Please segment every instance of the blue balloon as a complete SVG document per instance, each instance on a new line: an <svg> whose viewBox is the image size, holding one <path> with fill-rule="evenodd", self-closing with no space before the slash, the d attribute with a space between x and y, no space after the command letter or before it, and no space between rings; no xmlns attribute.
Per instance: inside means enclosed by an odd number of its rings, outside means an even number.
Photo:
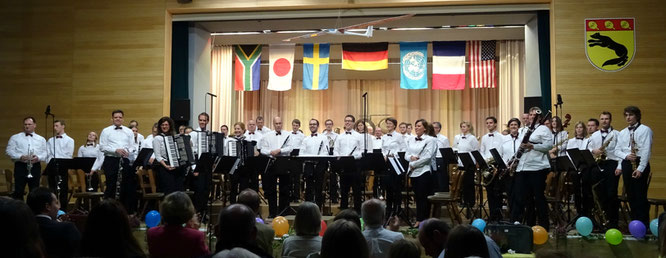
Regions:
<svg viewBox="0 0 666 258"><path fill-rule="evenodd" d="M255 218L256 222L263 224L264 224L264 222L261 218L257 217Z"/></svg>
<svg viewBox="0 0 666 258"><path fill-rule="evenodd" d="M657 218L654 218L650 223L650 230L654 236L658 237L659 232L659 222Z"/></svg>
<svg viewBox="0 0 666 258"><path fill-rule="evenodd" d="M472 226L476 227L478 229L483 233L486 226L486 222L482 219L478 218L473 221Z"/></svg>
<svg viewBox="0 0 666 258"><path fill-rule="evenodd" d="M577 230L580 235L585 236L589 236L593 229L593 224L591 220L587 217L581 216L583 217L578 218L575 225Z"/></svg>
<svg viewBox="0 0 666 258"><path fill-rule="evenodd" d="M59 217L66 214L64 211L60 210L58 210L57 215L57 217Z"/></svg>
<svg viewBox="0 0 666 258"><path fill-rule="evenodd" d="M145 219L145 223L148 228L154 227L160 224L161 217L159 212L155 210L152 210L146 214Z"/></svg>
<svg viewBox="0 0 666 258"><path fill-rule="evenodd" d="M631 234L636 238L642 238L645 236L646 232L646 228L644 224L640 221L638 220L635 220L631 221L628 227Z"/></svg>

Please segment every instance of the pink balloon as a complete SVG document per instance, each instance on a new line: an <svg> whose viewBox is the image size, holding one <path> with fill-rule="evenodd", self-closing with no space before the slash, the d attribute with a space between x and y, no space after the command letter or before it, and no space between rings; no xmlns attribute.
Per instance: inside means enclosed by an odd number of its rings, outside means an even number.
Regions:
<svg viewBox="0 0 666 258"><path fill-rule="evenodd" d="M323 237L324 234L327 228L327 225L325 221L323 220L321 220L321 229L319 235Z"/></svg>

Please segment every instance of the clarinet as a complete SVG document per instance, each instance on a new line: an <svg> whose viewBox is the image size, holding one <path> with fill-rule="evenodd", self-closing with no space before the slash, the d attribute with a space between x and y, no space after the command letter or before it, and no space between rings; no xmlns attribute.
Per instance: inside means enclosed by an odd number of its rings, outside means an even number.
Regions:
<svg viewBox="0 0 666 258"><path fill-rule="evenodd" d="M424 146L420 152L419 152L417 156L420 157L421 155L428 145L427 141L424 145ZM409 174L411 174L413 172L413 168L411 167L410 166L408 173Z"/></svg>
<svg viewBox="0 0 666 258"><path fill-rule="evenodd" d="M319 155L323 146L324 141L322 140L319 147L317 154L318 155Z"/></svg>
<svg viewBox="0 0 666 258"><path fill-rule="evenodd" d="M124 169L123 168L123 157L121 156L119 160L119 167L118 171L116 187L115 198L116 200L120 200L120 196L122 180L123 178L122 173Z"/></svg>
<svg viewBox="0 0 666 258"><path fill-rule="evenodd" d="M266 174L269 168L272 166L276 159L277 158L269 155L269 159L266 166L264 170L264 174ZM290 135L289 134L283 143L280 149L284 148L287 143L289 139Z"/></svg>

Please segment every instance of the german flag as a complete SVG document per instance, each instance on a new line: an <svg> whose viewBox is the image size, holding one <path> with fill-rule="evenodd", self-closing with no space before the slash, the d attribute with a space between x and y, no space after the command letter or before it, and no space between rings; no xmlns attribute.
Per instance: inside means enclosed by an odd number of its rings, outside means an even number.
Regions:
<svg viewBox="0 0 666 258"><path fill-rule="evenodd" d="M348 70L369 71L388 69L388 42L379 43L343 43L342 46L343 54L342 69Z"/></svg>

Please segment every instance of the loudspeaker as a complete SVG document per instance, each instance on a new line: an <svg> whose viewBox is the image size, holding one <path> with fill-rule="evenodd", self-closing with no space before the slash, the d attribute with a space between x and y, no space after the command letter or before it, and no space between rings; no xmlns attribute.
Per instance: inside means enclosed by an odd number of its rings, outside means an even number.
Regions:
<svg viewBox="0 0 666 258"><path fill-rule="evenodd" d="M524 113L529 113L529 109L532 107L536 107L535 106L540 108L543 109L543 107L541 107L541 101L542 97L525 97L524 100ZM542 110L545 111L544 114L548 111L546 110Z"/></svg>
<svg viewBox="0 0 666 258"><path fill-rule="evenodd" d="M174 99L176 100L172 100L171 111L171 118L175 121L189 122L190 118L190 100L188 99Z"/></svg>

